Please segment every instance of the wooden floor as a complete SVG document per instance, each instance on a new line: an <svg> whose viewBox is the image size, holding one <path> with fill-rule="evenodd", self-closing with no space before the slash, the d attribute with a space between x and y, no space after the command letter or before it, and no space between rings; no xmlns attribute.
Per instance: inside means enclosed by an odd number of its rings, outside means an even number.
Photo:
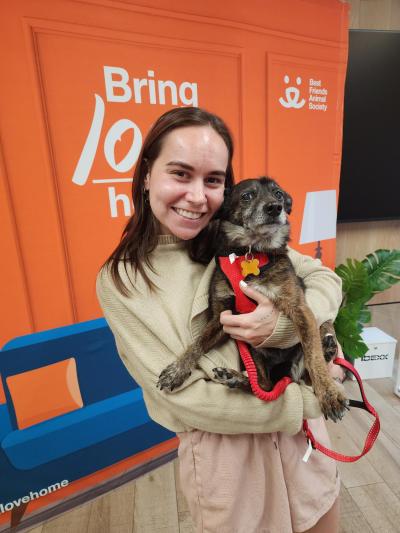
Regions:
<svg viewBox="0 0 400 533"><path fill-rule="evenodd" d="M342 481L341 497L341 533L400 533L400 399L393 394L393 381L389 379L378 379L365 382L367 397L380 414L382 430L373 450L365 457L353 464L339 464ZM188 533L193 531L186 503L180 490L176 462L166 465L139 479L29 530L32 533ZM344 453L355 454L361 449L371 421L371 416L359 409L352 409L340 424L328 424L333 446ZM349 382L345 385L351 398L359 398L355 383Z"/></svg>

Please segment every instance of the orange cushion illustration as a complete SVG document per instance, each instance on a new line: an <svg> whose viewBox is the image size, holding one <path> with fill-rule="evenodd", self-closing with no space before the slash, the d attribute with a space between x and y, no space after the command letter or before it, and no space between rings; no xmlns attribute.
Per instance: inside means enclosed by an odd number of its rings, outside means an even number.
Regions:
<svg viewBox="0 0 400 533"><path fill-rule="evenodd" d="M76 362L73 357L65 360L33 370L10 376L6 380L14 406L19 430L23 429L38 423L74 410L83 406L81 394L77 377Z"/></svg>

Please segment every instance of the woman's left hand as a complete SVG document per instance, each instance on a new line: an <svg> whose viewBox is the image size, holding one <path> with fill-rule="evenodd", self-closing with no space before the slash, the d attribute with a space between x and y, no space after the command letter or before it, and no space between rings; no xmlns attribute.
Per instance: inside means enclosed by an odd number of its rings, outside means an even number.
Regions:
<svg viewBox="0 0 400 533"><path fill-rule="evenodd" d="M245 314L233 315L231 311L223 311L220 315L220 321L223 326L223 330L236 340L240 340L250 344L255 347L262 343L265 339L271 335L274 330L279 315L279 311L275 307L271 300L258 291L252 288L247 285L245 286L241 284L240 287L244 294L253 300L258 304L254 311Z"/></svg>

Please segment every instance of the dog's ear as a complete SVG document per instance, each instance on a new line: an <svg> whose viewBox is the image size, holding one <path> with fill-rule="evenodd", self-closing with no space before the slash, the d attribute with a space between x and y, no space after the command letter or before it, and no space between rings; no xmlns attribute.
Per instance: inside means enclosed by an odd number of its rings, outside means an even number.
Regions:
<svg viewBox="0 0 400 533"><path fill-rule="evenodd" d="M231 195L232 187L228 187L224 189L224 200L221 206L218 211L214 214L213 219L226 220L228 217L230 211L231 205Z"/></svg>
<svg viewBox="0 0 400 533"><path fill-rule="evenodd" d="M293 202L292 198L289 194L285 192L284 208L286 213L289 215L291 213L292 209Z"/></svg>

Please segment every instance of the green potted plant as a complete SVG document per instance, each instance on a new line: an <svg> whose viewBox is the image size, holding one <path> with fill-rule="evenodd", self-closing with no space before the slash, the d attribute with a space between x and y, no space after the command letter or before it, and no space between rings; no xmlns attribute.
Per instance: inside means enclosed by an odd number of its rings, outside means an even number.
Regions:
<svg viewBox="0 0 400 533"><path fill-rule="evenodd" d="M369 254L361 261L354 259L347 259L345 264L339 265L335 270L342 280L343 300L338 314L334 324L337 337L345 355L350 359L361 357L368 351L368 347L362 340L361 333L364 325L370 322L371 314L366 303L376 294L385 290L400 281L400 250L379 249Z"/></svg>

